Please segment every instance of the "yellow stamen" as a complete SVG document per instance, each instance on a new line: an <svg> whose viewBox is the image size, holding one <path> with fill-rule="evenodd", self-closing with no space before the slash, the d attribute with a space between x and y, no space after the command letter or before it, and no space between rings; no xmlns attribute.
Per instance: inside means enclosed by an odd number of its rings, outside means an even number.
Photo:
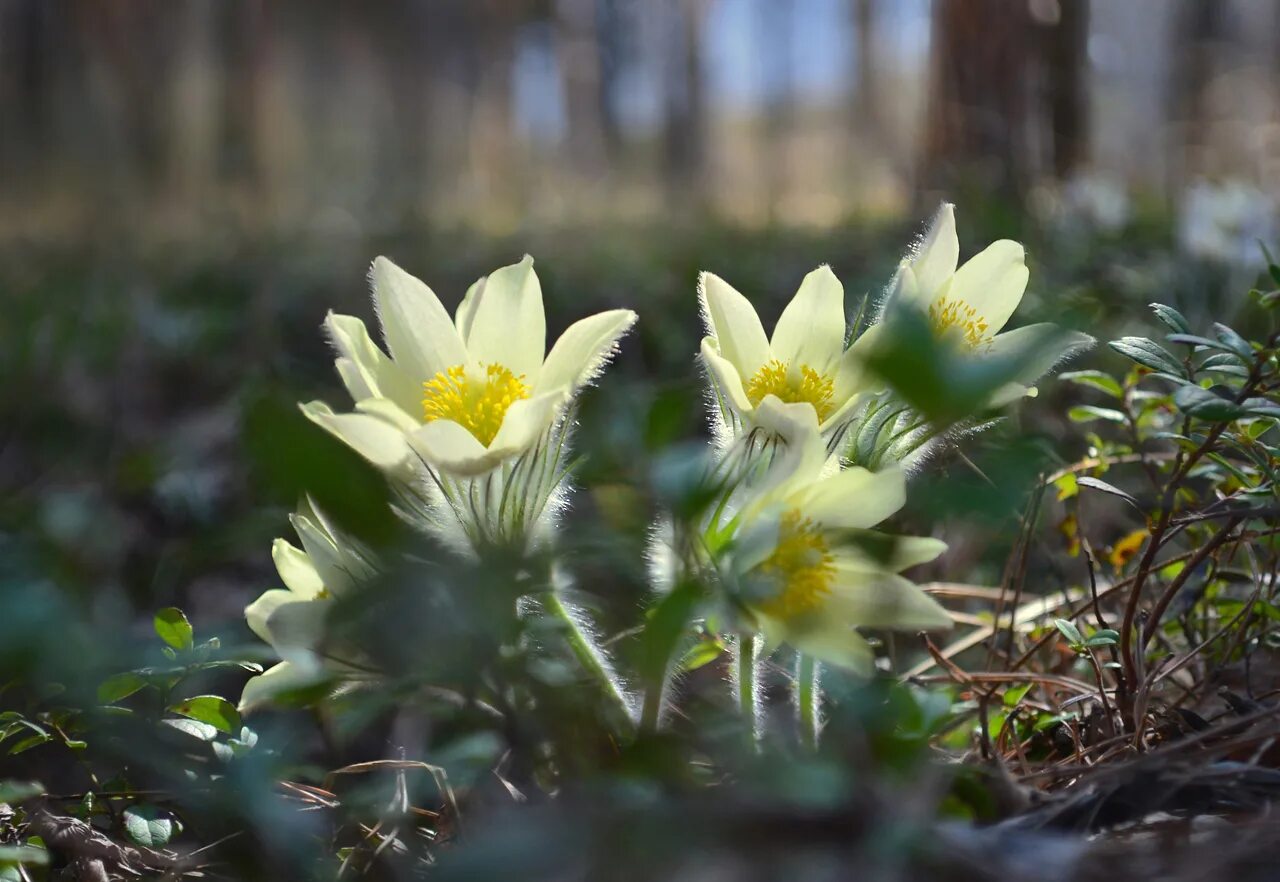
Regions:
<svg viewBox="0 0 1280 882"><path fill-rule="evenodd" d="M950 300L945 298L930 305L929 310L929 318L936 334L941 337L945 335L953 329L959 330L965 343L972 349L988 341L988 324L985 319L978 316L975 308L959 300Z"/></svg>
<svg viewBox="0 0 1280 882"><path fill-rule="evenodd" d="M816 525L797 510L784 513L780 524L779 537L774 552L759 566L764 573L774 576L782 586L779 594L758 605L762 612L774 617L787 619L809 612L818 607L830 593L836 572L829 544Z"/></svg>
<svg viewBox="0 0 1280 882"><path fill-rule="evenodd" d="M478 381L468 377L463 365L453 366L424 382L423 408L425 420L429 422L439 419L448 419L461 425L487 448L498 432L508 409L515 402L529 397L529 388L523 381L523 375L517 376L499 363L485 366L485 379Z"/></svg>
<svg viewBox="0 0 1280 882"><path fill-rule="evenodd" d="M789 363L774 359L762 366L750 379L745 391L750 402L757 407L766 395L773 394L785 403L807 402L814 405L820 423L835 410L832 400L834 393L834 380L807 366L801 366L799 382L794 382L789 376Z"/></svg>

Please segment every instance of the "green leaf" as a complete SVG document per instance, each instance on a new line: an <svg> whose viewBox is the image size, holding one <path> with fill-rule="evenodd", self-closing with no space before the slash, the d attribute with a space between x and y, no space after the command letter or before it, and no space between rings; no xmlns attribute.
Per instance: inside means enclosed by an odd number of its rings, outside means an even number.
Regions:
<svg viewBox="0 0 1280 882"><path fill-rule="evenodd" d="M46 849L27 846L4 845L0 847L0 865L34 865L43 866L49 862L49 855ZM17 878L23 878L20 874Z"/></svg>
<svg viewBox="0 0 1280 882"><path fill-rule="evenodd" d="M686 652L680 661L678 667L682 672L689 672L702 667L716 660L724 652L724 647L719 640L702 640L697 643Z"/></svg>
<svg viewBox="0 0 1280 882"><path fill-rule="evenodd" d="M1032 682L1020 685L1011 687L1006 690L1002 698L1002 703L1007 707L1013 707L1017 706L1034 685Z"/></svg>
<svg viewBox="0 0 1280 882"><path fill-rule="evenodd" d="M1054 624L1057 629L1064 637L1072 647L1081 646L1084 642L1083 636L1074 623L1065 619L1055 619Z"/></svg>
<svg viewBox="0 0 1280 882"><path fill-rule="evenodd" d="M1152 302L1148 305L1153 311L1158 319L1176 333L1190 333L1191 329L1187 320L1178 310L1164 304Z"/></svg>
<svg viewBox="0 0 1280 882"><path fill-rule="evenodd" d="M1096 370L1081 370L1077 371L1065 372L1059 375L1060 380L1090 387L1097 389L1115 398L1123 398L1123 389L1120 383L1112 376L1102 371Z"/></svg>
<svg viewBox="0 0 1280 882"><path fill-rule="evenodd" d="M227 734L233 734L241 728L241 718L234 705L224 698L214 695L202 695L183 700L169 707L169 711L212 726Z"/></svg>
<svg viewBox="0 0 1280 882"><path fill-rule="evenodd" d="M52 740L52 736L48 734L34 734L17 742L17 743L10 747L8 753L11 755L18 755L38 746L42 745Z"/></svg>
<svg viewBox="0 0 1280 882"><path fill-rule="evenodd" d="M170 727L199 740L207 742L212 741L217 737L218 731L217 727L203 722L184 718L162 719L159 724Z"/></svg>
<svg viewBox="0 0 1280 882"><path fill-rule="evenodd" d="M193 630L184 613L179 609L171 607L158 611L154 618L154 628L157 635L171 647L177 650L189 650L193 644Z"/></svg>
<svg viewBox="0 0 1280 882"><path fill-rule="evenodd" d="M39 783L13 780L0 781L0 803L16 804L46 793L45 788Z"/></svg>
<svg viewBox="0 0 1280 882"><path fill-rule="evenodd" d="M1214 328L1216 337L1235 354L1248 361L1252 361L1254 354L1253 348L1243 337L1230 327L1220 323L1215 323Z"/></svg>
<svg viewBox="0 0 1280 882"><path fill-rule="evenodd" d="M1188 385L1179 388L1174 395L1174 403L1183 412L1190 416L1214 422L1221 422L1236 419L1250 413L1245 407L1223 398L1209 390L1198 386Z"/></svg>
<svg viewBox="0 0 1280 882"><path fill-rule="evenodd" d="M134 694L148 685L148 681L133 671L110 676L99 686L97 694L98 701L104 704L112 704Z"/></svg>
<svg viewBox="0 0 1280 882"><path fill-rule="evenodd" d="M1135 497L1115 486L1098 478L1087 476L1079 476L1076 483L1081 487L1086 487L1104 492L1122 499L1141 511L1141 507Z"/></svg>
<svg viewBox="0 0 1280 882"><path fill-rule="evenodd" d="M1171 334L1166 336L1167 341L1211 349L1230 354L1234 357L1238 357L1230 347L1220 341L1193 334Z"/></svg>
<svg viewBox="0 0 1280 882"><path fill-rule="evenodd" d="M662 598L652 612L641 636L640 674L647 687L660 689L665 679L672 654L685 633L701 600L702 592L697 583L685 581L679 584L668 594Z"/></svg>
<svg viewBox="0 0 1280 882"><path fill-rule="evenodd" d="M1068 417L1072 422L1083 423L1099 420L1104 420L1119 423L1127 421L1125 415L1118 410L1087 405L1081 405L1068 409Z"/></svg>
<svg viewBox="0 0 1280 882"><path fill-rule="evenodd" d="M1112 629L1100 629L1092 634L1085 642L1085 646L1092 648L1117 644L1119 639L1119 633Z"/></svg>
<svg viewBox="0 0 1280 882"><path fill-rule="evenodd" d="M1108 343L1111 348L1141 365L1159 372L1164 372L1176 376L1186 374L1183 365L1170 353L1161 346L1150 339L1130 336Z"/></svg>
<svg viewBox="0 0 1280 882"><path fill-rule="evenodd" d="M140 804L125 808L123 815L123 821L126 834L136 844L147 848L158 849L163 848L182 829L179 821L168 812L148 804Z"/></svg>

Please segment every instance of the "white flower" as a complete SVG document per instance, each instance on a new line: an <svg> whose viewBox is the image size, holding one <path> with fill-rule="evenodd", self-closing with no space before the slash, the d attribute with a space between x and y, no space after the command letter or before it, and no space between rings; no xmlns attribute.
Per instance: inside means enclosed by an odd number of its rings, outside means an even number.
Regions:
<svg viewBox="0 0 1280 882"><path fill-rule="evenodd" d="M717 404L722 441L760 427L772 433L776 428L762 422L761 403L771 396L785 403L803 403L813 408L826 443L834 450L865 390L859 355L865 336L845 350L846 323L843 286L826 265L809 273L777 322L772 338L767 337L753 305L741 294L715 274L702 273L699 294L708 334L701 342L701 356L709 376Z"/></svg>
<svg viewBox="0 0 1280 882"><path fill-rule="evenodd" d="M325 621L332 600L350 592L375 573L366 553L348 538L341 536L320 512L308 503L290 519L302 545L301 549L282 538L274 540L272 558L285 587L268 590L244 610L248 627L278 653L283 661L246 682L240 704L242 711L264 703L282 692L307 687L344 668L340 661L324 658Z"/></svg>
<svg viewBox="0 0 1280 882"><path fill-rule="evenodd" d="M1023 246L1011 240L998 240L958 267L959 248L953 205L944 202L914 257L903 260L893 281L885 311L909 305L925 313L937 336L950 340L976 357L1002 357L1039 349L1016 383L1009 383L990 404L994 408L1033 391L1021 382L1031 383L1069 353L1092 344L1092 337L1074 332L1061 332L1049 323L1035 324L1000 333L1020 304L1029 279ZM1043 345L1050 338L1054 344Z"/></svg>
<svg viewBox="0 0 1280 882"><path fill-rule="evenodd" d="M538 521L563 474L567 430L563 415L576 393L599 372L637 316L630 310L616 308L571 324L548 353L541 287L530 256L500 269L470 287L452 319L429 287L380 256L371 269L373 293L388 352L381 351L357 318L330 313L325 324L338 351L337 368L355 403L355 413L336 413L319 401L302 406L305 414L393 476L410 481L425 471L428 520L446 508L456 514L471 543L498 538L521 541Z"/></svg>
<svg viewBox="0 0 1280 882"><path fill-rule="evenodd" d="M917 630L949 628L952 620L943 608L899 572L936 558L947 546L931 538L890 536L870 530L905 504L905 477L897 466L875 473L857 467L836 472L834 461L827 457L813 414L792 406L783 406L795 432L788 440L788 449L768 485L759 489L730 520L735 532L728 553L728 569L739 600L771 643L786 642L817 658L869 675L874 655L855 627Z"/></svg>

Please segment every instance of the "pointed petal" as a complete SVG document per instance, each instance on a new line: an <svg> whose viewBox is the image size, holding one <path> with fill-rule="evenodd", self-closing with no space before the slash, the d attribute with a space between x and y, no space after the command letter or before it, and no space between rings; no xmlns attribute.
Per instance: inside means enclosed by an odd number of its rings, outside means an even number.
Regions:
<svg viewBox="0 0 1280 882"><path fill-rule="evenodd" d="M333 344L343 358L351 362L368 392L358 397L348 378L348 369L339 364L339 369L355 402L371 396L389 397L403 407L420 407L421 397L420 381L416 381L390 359L371 339L363 322L357 318L330 312L325 321L325 328Z"/></svg>
<svg viewBox="0 0 1280 882"><path fill-rule="evenodd" d="M323 582L306 553L283 538L276 538L272 546L272 558L281 579L290 591L300 599L304 600L313 598L324 589Z"/></svg>
<svg viewBox="0 0 1280 882"><path fill-rule="evenodd" d="M574 323L557 340L543 364L534 393L548 392L562 389L571 393L597 376L614 351L617 342L635 323L637 316L632 310L618 309L597 314Z"/></svg>
<svg viewBox="0 0 1280 882"><path fill-rule="evenodd" d="M806 516L828 528L835 529L847 528L855 529L872 527L899 510L905 502L905 475L899 467L892 466L877 473L858 467L853 467L815 482L789 497L789 504L801 510Z"/></svg>
<svg viewBox="0 0 1280 882"><path fill-rule="evenodd" d="M470 323L467 348L472 360L484 365L497 364L506 367L532 387L537 384L545 352L546 338L544 309L540 283L533 267L533 259L526 255L519 263L504 267L489 275L484 285L476 293L474 310Z"/></svg>
<svg viewBox="0 0 1280 882"><path fill-rule="evenodd" d="M491 469L493 465L488 461L486 448L464 427L450 420L440 419L421 426L408 437L409 445L431 465L451 474L466 475L480 474Z"/></svg>
<svg viewBox="0 0 1280 882"><path fill-rule="evenodd" d="M915 282L918 286L919 291L926 301L931 300L947 281L956 271L959 252L959 245L956 229L953 204L943 203L935 216L930 229L921 242L918 250L911 262Z"/></svg>
<svg viewBox="0 0 1280 882"><path fill-rule="evenodd" d="M512 404L504 416L503 422L490 447L490 451L503 457L519 454L533 445L537 439L557 418L563 405L567 399L563 391L554 391L518 401Z"/></svg>
<svg viewBox="0 0 1280 882"><path fill-rule="evenodd" d="M1019 243L1000 239L973 257L957 270L946 295L949 300L958 300L971 307L988 323L987 334L994 335L1005 325L1021 301L1028 282L1029 272L1025 264L1025 251Z"/></svg>
<svg viewBox="0 0 1280 882"><path fill-rule="evenodd" d="M709 335L715 338L720 355L732 363L741 377L751 378L770 358L769 343L754 307L746 298L718 276L705 271L700 278L699 292L703 313L708 325Z"/></svg>
<svg viewBox="0 0 1280 882"><path fill-rule="evenodd" d="M333 540L315 521L300 512L290 516L290 521L298 535L304 549L323 585L331 594L340 595L352 588L353 579L343 555Z"/></svg>
<svg viewBox="0 0 1280 882"><path fill-rule="evenodd" d="M279 603L271 611L265 625L271 636L271 642L278 652L285 653L298 649L311 651L316 649L323 643L327 616L333 607L331 600L298 601Z"/></svg>
<svg viewBox="0 0 1280 882"><path fill-rule="evenodd" d="M364 413L336 414L322 402L310 402L299 407L308 418L328 431L376 466L385 470L395 472L407 468L410 452L405 442L403 432L381 418Z"/></svg>
<svg viewBox="0 0 1280 882"><path fill-rule="evenodd" d="M243 714L266 704L282 693L305 688L321 681L324 677L322 670L316 662L307 663L300 658L280 663L247 681L244 687L238 708Z"/></svg>
<svg viewBox="0 0 1280 882"><path fill-rule="evenodd" d="M896 573L914 566L932 561L947 549L946 543L930 537L894 536L871 530L850 530L842 535L843 542L836 551L837 565L844 569L871 574Z"/></svg>
<svg viewBox="0 0 1280 882"><path fill-rule="evenodd" d="M474 320L475 308L488 277L481 277L468 288L455 313L455 323L459 334L465 345L469 338Z"/></svg>
<svg viewBox="0 0 1280 882"><path fill-rule="evenodd" d="M378 397L367 399L356 404L356 408L358 412L372 416L405 433L412 432L421 425L420 421L412 417L390 399Z"/></svg>
<svg viewBox="0 0 1280 882"><path fill-rule="evenodd" d="M774 357L793 364L807 365L823 373L840 355L843 348L846 328L843 286L828 266L824 265L807 274L797 293L784 310L776 326L771 343L771 350Z"/></svg>
<svg viewBox="0 0 1280 882"><path fill-rule="evenodd" d="M952 620L944 608L912 582L900 576L886 573L875 576L837 566L836 583L832 594L826 601L825 607L833 620L863 627L903 630L944 630L952 627Z"/></svg>
<svg viewBox="0 0 1280 882"><path fill-rule="evenodd" d="M387 345L397 366L417 383L426 380L450 367L466 363L466 350L450 317L436 296L427 285L401 269L385 257L379 257L374 262L371 272L375 301Z"/></svg>
<svg viewBox="0 0 1280 882"><path fill-rule="evenodd" d="M870 327L854 340L838 361L834 378L833 398L842 404L859 391L875 392L880 390L884 384L867 373L864 367L866 355L875 347L877 339L883 334L884 325L877 324Z"/></svg>
<svg viewBox="0 0 1280 882"><path fill-rule="evenodd" d="M710 377L720 396L741 413L751 412L752 406L745 393L742 379L733 363L716 352L714 338L704 337L701 344L700 353Z"/></svg>
<svg viewBox="0 0 1280 882"><path fill-rule="evenodd" d="M252 632L262 640L274 646L276 641L268 626L269 617L282 605L293 603L304 603L308 601L287 589L273 589L265 592L245 608L246 623Z"/></svg>
<svg viewBox="0 0 1280 882"><path fill-rule="evenodd" d="M859 676L870 677L874 670L874 652L866 640L849 627L844 626L832 620L803 628L788 627L786 641L799 650L819 660L845 669Z"/></svg>

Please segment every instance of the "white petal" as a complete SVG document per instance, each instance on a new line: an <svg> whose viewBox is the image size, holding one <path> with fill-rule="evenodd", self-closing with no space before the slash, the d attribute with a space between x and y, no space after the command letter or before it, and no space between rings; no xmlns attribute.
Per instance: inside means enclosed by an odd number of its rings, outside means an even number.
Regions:
<svg viewBox="0 0 1280 882"><path fill-rule="evenodd" d="M425 381L450 367L466 363L466 350L450 317L436 296L427 285L401 269L385 257L379 257L374 261L371 273L375 300L387 345L397 366L417 382Z"/></svg>
<svg viewBox="0 0 1280 882"><path fill-rule="evenodd" d="M841 545L836 552L838 566L844 569L870 574L895 573L934 560L947 549L946 543L930 537L892 536L869 530L857 530L848 536L848 543ZM866 545L861 544L858 533L863 535Z"/></svg>
<svg viewBox="0 0 1280 882"><path fill-rule="evenodd" d="M705 271L700 277L699 292L703 311L709 327L710 336L715 337L721 356L729 360L742 377L752 377L770 358L769 343L754 307L746 298L718 276Z"/></svg>
<svg viewBox="0 0 1280 882"><path fill-rule="evenodd" d="M356 404L357 411L374 417L405 433L414 431L422 424L420 420L413 418L394 402L390 399L378 397L367 399Z"/></svg>
<svg viewBox="0 0 1280 882"><path fill-rule="evenodd" d="M490 274L482 287L477 290L466 348L472 360L484 365L499 364L509 369L531 387L537 384L545 352L546 338L544 310L540 283L533 267L533 259L527 256L518 263L504 267Z"/></svg>
<svg viewBox="0 0 1280 882"><path fill-rule="evenodd" d="M915 281L922 296L930 301L943 285L956 271L959 252L959 245L956 229L953 204L942 203L911 264Z"/></svg>
<svg viewBox="0 0 1280 882"><path fill-rule="evenodd" d="M833 396L836 402L845 402L856 393L860 391L875 392L883 388L883 384L869 376L865 370L864 365L866 356L876 346L876 342L883 332L884 325L876 324L866 329L859 337L855 339L840 358L835 370Z"/></svg>
<svg viewBox="0 0 1280 882"><path fill-rule="evenodd" d="M410 452L405 442L404 433L380 417L362 413L336 414L323 402L311 402L299 406L304 414L379 468L394 472L402 470L408 466Z"/></svg>
<svg viewBox="0 0 1280 882"><path fill-rule="evenodd" d="M370 384L357 365L352 359L341 357L335 360L335 366L344 385L353 401L357 402L375 395L376 391Z"/></svg>
<svg viewBox="0 0 1280 882"><path fill-rule="evenodd" d="M946 295L949 300L958 300L973 308L979 316L987 322L989 335L994 335L1005 325L1021 301L1028 282L1029 272L1025 264L1025 253L1021 244L1008 240L1000 240L992 244L964 264L956 272L950 288Z"/></svg>
<svg viewBox="0 0 1280 882"><path fill-rule="evenodd" d="M828 266L824 265L807 274L795 296L784 310L776 326L771 343L771 350L774 357L790 363L809 366L822 373L839 357L843 348L846 328L843 286Z"/></svg>
<svg viewBox="0 0 1280 882"><path fill-rule="evenodd" d="M788 502L817 523L832 529L848 528L855 529L872 527L899 510L905 502L905 475L899 467L893 466L874 473L859 467L853 467L815 482L790 497Z"/></svg>
<svg viewBox="0 0 1280 882"><path fill-rule="evenodd" d="M950 629L952 620L944 608L912 582L900 576L885 573L872 577L861 571L837 568L836 586L824 605L832 619L863 627L903 630Z"/></svg>
<svg viewBox="0 0 1280 882"><path fill-rule="evenodd" d="M265 592L244 609L246 622L251 631L263 641L275 645L275 640L268 626L269 617L282 605L292 603L304 603L308 601L291 591L283 589L273 589Z"/></svg>
<svg viewBox="0 0 1280 882"><path fill-rule="evenodd" d="M728 403L741 413L750 412L753 407L746 395L742 379L733 363L719 355L715 350L714 338L704 337L701 344L701 356L712 380L720 395L728 399Z"/></svg>
<svg viewBox="0 0 1280 882"><path fill-rule="evenodd" d="M557 418L567 398L563 391L555 391L514 402L507 411L498 432L490 445L490 454L503 458L520 453L532 446L537 439Z"/></svg>
<svg viewBox="0 0 1280 882"><path fill-rule="evenodd" d="M290 591L300 599L312 599L324 589L323 582L307 554L284 539L276 538L272 546L272 558L281 579Z"/></svg>
<svg viewBox="0 0 1280 882"><path fill-rule="evenodd" d="M335 347L343 357L353 363L368 394L358 396L347 378L346 370L339 364L339 369L355 401L372 396L381 396L393 399L403 407L420 406L421 394L421 378L411 377L391 360L371 339L363 322L357 318L330 312L325 321L325 327Z"/></svg>
<svg viewBox="0 0 1280 882"><path fill-rule="evenodd" d="M468 288L455 313L455 323L459 334L465 345L470 335L476 307L479 298L479 294L482 290L488 277L481 277Z"/></svg>
<svg viewBox="0 0 1280 882"><path fill-rule="evenodd" d="M323 585L332 594L342 594L349 590L353 583L353 576L342 553L333 540L315 521L300 512L290 516L290 521L298 535L304 549Z"/></svg>
<svg viewBox="0 0 1280 882"><path fill-rule="evenodd" d="M463 426L450 420L438 419L423 425L408 437L409 444L431 465L453 474L472 475L482 473L492 468L486 457L486 448Z"/></svg>
<svg viewBox="0 0 1280 882"><path fill-rule="evenodd" d="M248 712L269 702L279 694L313 685L323 680L323 673L318 663L307 663L301 659L294 659L277 664L246 682L238 708L242 713Z"/></svg>
<svg viewBox="0 0 1280 882"><path fill-rule="evenodd" d="M826 622L814 622L805 628L787 627L786 641L799 650L821 661L843 668L863 677L870 677L874 669L874 653L868 642L852 629L829 618Z"/></svg>
<svg viewBox="0 0 1280 882"><path fill-rule="evenodd" d="M287 653L291 650L315 650L323 643L327 616L333 605L328 599L279 603L271 611L265 626L271 637L271 642L278 652Z"/></svg>
<svg viewBox="0 0 1280 882"><path fill-rule="evenodd" d="M632 310L619 309L603 312L577 321L566 330L555 343L543 364L534 394L561 389L573 392L596 376L610 357L618 340L632 327L638 317Z"/></svg>

